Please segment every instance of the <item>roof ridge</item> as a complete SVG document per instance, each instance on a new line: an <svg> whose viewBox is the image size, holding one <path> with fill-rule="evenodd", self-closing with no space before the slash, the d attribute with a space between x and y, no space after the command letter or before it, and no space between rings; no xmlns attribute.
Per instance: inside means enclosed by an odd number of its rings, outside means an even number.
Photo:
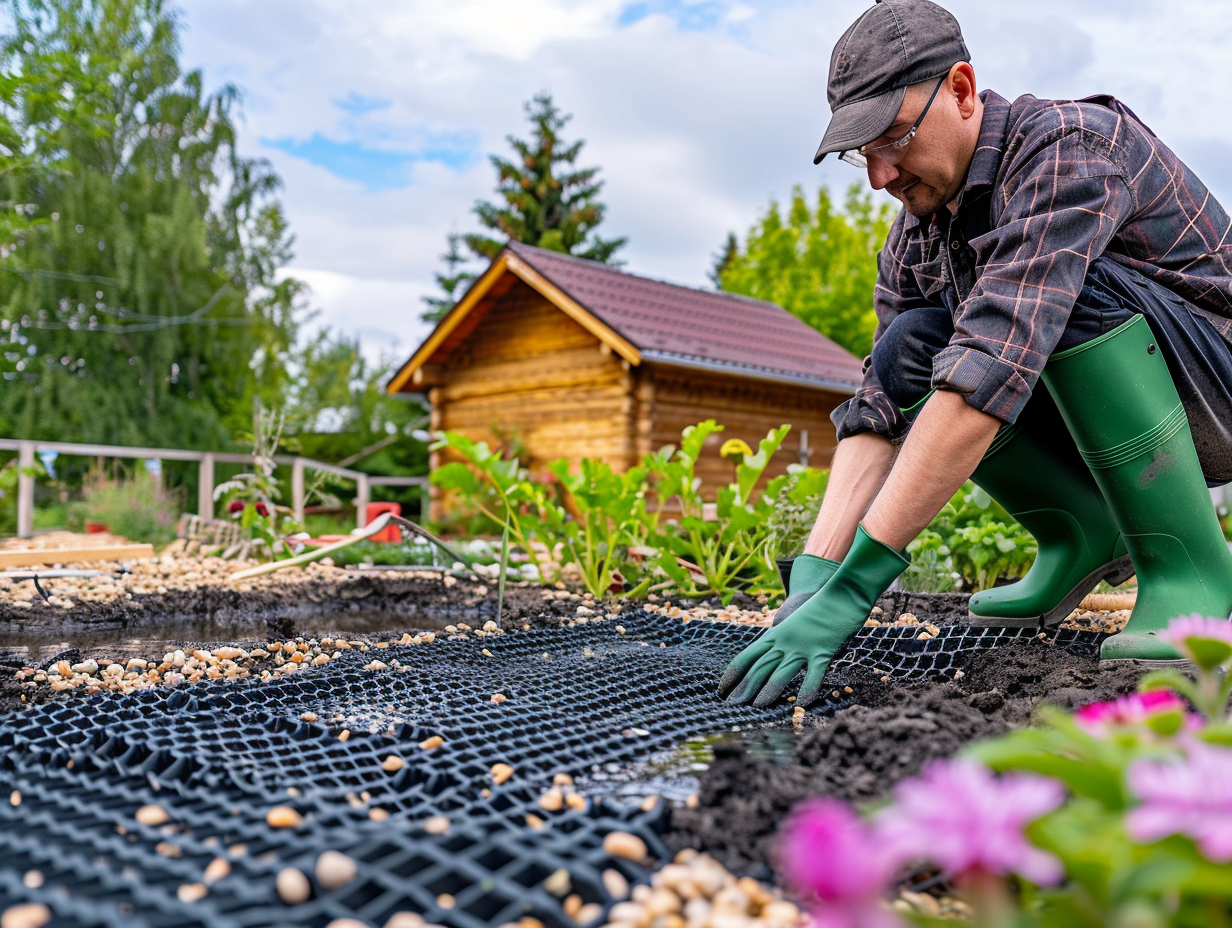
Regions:
<svg viewBox="0 0 1232 928"><path fill-rule="evenodd" d="M529 251L547 256L554 260L563 260L632 278L705 295L762 306L772 307L781 310L784 308L775 303L726 291L692 286L642 274L638 274L598 261L517 242L509 241L504 247L518 253ZM793 318L799 319L789 312Z"/></svg>

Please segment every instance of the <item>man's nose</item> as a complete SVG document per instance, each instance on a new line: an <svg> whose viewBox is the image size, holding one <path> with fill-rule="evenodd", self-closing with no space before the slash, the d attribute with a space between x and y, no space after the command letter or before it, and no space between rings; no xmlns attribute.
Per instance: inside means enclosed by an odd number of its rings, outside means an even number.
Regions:
<svg viewBox="0 0 1232 928"><path fill-rule="evenodd" d="M867 159L867 170L870 186L875 190L881 190L897 179L900 173L898 167L880 158L874 156Z"/></svg>

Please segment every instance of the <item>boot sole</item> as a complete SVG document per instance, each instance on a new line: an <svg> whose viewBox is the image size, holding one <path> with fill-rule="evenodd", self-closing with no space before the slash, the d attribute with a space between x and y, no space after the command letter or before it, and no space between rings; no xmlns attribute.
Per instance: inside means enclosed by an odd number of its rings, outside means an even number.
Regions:
<svg viewBox="0 0 1232 928"><path fill-rule="evenodd" d="M1110 664L1125 665L1132 665L1155 669L1197 669L1192 661L1187 659L1147 659L1125 658L1101 658L1099 662L1101 666Z"/></svg>
<svg viewBox="0 0 1232 928"><path fill-rule="evenodd" d="M1124 555L1097 568L1076 584L1057 606L1045 614L1033 617L1009 618L968 614L966 624L975 627L1013 628L1031 628L1048 629L1060 624L1101 581L1106 580L1112 587L1127 581L1135 573L1130 557Z"/></svg>

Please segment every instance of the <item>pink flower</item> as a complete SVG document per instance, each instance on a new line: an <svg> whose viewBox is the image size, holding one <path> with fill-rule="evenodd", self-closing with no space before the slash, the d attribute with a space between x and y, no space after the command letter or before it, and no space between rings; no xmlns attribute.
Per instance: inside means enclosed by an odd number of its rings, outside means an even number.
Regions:
<svg viewBox="0 0 1232 928"><path fill-rule="evenodd" d="M1183 700L1169 689L1121 696L1115 700L1096 703L1080 708L1075 715L1077 721L1083 728L1095 733L1102 732L1108 725L1133 725L1148 721L1151 717L1174 711L1185 712L1186 706Z"/></svg>
<svg viewBox="0 0 1232 928"><path fill-rule="evenodd" d="M1061 806L1066 792L1059 781L1030 774L1008 774L998 777L988 768L970 759L933 762L918 779L903 781L895 790L896 803L881 813L881 833L901 859L926 859L939 865L952 876L1016 873L1040 885L1056 884L1063 875L1062 864L1053 856L1031 845L1024 836L1024 826Z"/></svg>
<svg viewBox="0 0 1232 928"><path fill-rule="evenodd" d="M1160 637L1178 648L1184 656L1192 660L1203 670L1211 670L1227 662L1232 656L1232 623L1225 619L1204 617L1197 613L1173 619Z"/></svg>
<svg viewBox="0 0 1232 928"><path fill-rule="evenodd" d="M1199 637L1225 641L1232 646L1232 623L1225 619L1205 617L1196 613L1172 619L1167 628L1160 636L1164 639L1180 647L1188 637Z"/></svg>
<svg viewBox="0 0 1232 928"><path fill-rule="evenodd" d="M1192 838L1206 857L1217 864L1232 861L1232 750L1194 740L1187 745L1186 756L1162 761L1138 761L1129 768L1127 778L1131 792L1142 800L1142 804L1131 811L1126 818L1127 833L1138 842L1151 842L1173 834L1182 834Z"/></svg>
<svg viewBox="0 0 1232 928"><path fill-rule="evenodd" d="M786 879L803 894L816 900L813 915L817 928L900 928L904 924L882 902L882 896L896 872L899 861L887 854L885 844L870 825L862 820L844 803L821 798L801 805L784 826L780 842L780 855Z"/></svg>

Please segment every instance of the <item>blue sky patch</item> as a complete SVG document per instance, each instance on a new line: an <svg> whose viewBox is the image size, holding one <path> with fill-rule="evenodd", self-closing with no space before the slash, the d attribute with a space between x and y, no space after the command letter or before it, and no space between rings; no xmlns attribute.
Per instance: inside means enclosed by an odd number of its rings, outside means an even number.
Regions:
<svg viewBox="0 0 1232 928"><path fill-rule="evenodd" d="M272 139L262 138L261 143L307 161L345 179L361 183L369 192L406 187L412 182L412 167L416 162L436 161L458 170L472 163L478 146L478 137L472 133L432 136L417 150L402 150L374 147L358 141L334 141L317 132L305 140L289 138Z"/></svg>
<svg viewBox="0 0 1232 928"><path fill-rule="evenodd" d="M339 109L352 115L361 115L388 108L392 105L390 100L380 98L364 96L356 92L352 91L344 98L332 101Z"/></svg>
<svg viewBox="0 0 1232 928"><path fill-rule="evenodd" d="M682 0L641 0L624 7L618 18L618 25L623 26L632 25L653 14L666 15L674 19L681 30L702 32L714 30L721 25L727 4L713 0L706 0L696 3L689 3Z"/></svg>

